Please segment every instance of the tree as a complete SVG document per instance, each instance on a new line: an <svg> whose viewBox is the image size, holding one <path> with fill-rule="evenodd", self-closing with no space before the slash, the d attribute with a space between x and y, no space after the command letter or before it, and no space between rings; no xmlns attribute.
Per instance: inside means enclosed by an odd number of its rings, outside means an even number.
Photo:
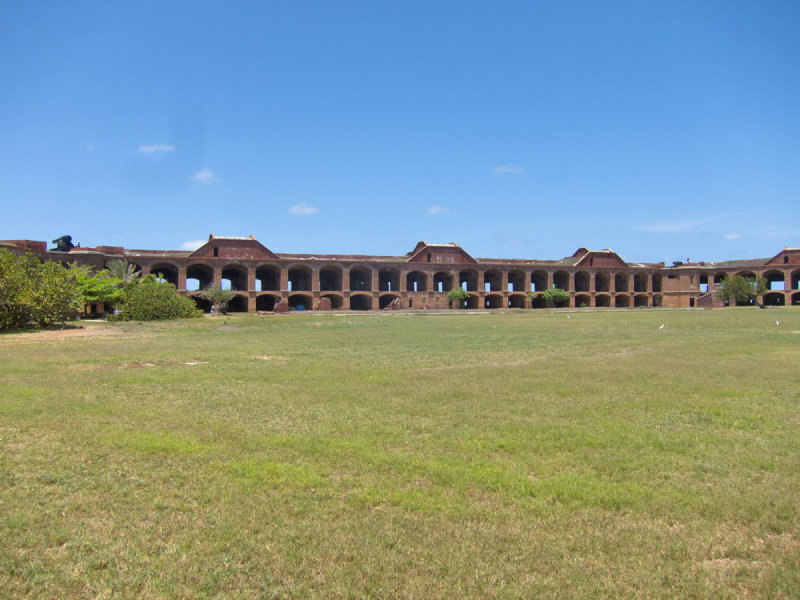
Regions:
<svg viewBox="0 0 800 600"><path fill-rule="evenodd" d="M737 304L752 304L754 303L763 308L763 304L758 302L758 298L764 294L768 288L767 280L763 277L759 277L755 278L738 275L731 276L726 274L718 289L717 294L718 298L724 302L730 303L732 301Z"/></svg>
<svg viewBox="0 0 800 600"><path fill-rule="evenodd" d="M137 271L135 265L129 263L124 259L118 259L109 262L107 265L107 270L112 276L122 280L122 288L141 276L141 271Z"/></svg>
<svg viewBox="0 0 800 600"><path fill-rule="evenodd" d="M159 281L152 274L146 277L136 280L124 288L121 295L122 303L122 313L117 317L123 320L161 320L202 316L202 312L196 308L194 301L189 298L181 296L174 285Z"/></svg>
<svg viewBox="0 0 800 600"><path fill-rule="evenodd" d="M83 301L84 305L90 304L105 303L116 304L120 299L121 293L121 289L124 285L124 280L113 275L107 270L103 270L97 273L93 273L88 266L80 266L74 263L70 267L70 272L83 296Z"/></svg>
<svg viewBox="0 0 800 600"><path fill-rule="evenodd" d="M469 298L469 294L462 287L458 286L451 289L447 294L448 301L449 301L451 306L456 306L460 308L463 304L463 302Z"/></svg>
<svg viewBox="0 0 800 600"><path fill-rule="evenodd" d="M0 330L25 328L34 325L45 328L74 317L81 303L82 295L70 271L58 263L49 261L43 263L30 253L18 258L3 248L0 252Z"/></svg>
<svg viewBox="0 0 800 600"><path fill-rule="evenodd" d="M212 302L215 314L219 314L221 306L224 306L231 298L234 294L229 290L223 289L219 283L215 283L206 287L200 294L200 296Z"/></svg>
<svg viewBox="0 0 800 600"><path fill-rule="evenodd" d="M541 293L546 305L548 308L569 306L570 297L568 292L559 288L550 288ZM528 293L531 298L533 298L533 293Z"/></svg>

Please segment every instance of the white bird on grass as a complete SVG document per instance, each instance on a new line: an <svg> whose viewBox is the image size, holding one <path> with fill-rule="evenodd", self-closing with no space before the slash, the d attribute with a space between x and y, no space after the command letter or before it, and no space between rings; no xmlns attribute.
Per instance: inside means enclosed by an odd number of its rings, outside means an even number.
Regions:
<svg viewBox="0 0 800 600"><path fill-rule="evenodd" d="M776 325L780 326L780 322L778 319L776 322Z"/></svg>
<svg viewBox="0 0 800 600"><path fill-rule="evenodd" d="M659 330L662 330L665 326L665 324L662 324L659 328Z"/></svg>

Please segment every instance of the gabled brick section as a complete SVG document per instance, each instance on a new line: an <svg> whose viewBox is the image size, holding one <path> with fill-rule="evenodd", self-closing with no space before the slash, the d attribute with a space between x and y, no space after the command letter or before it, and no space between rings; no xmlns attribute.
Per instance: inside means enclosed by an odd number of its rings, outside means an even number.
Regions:
<svg viewBox="0 0 800 600"><path fill-rule="evenodd" d="M208 242L190 254L190 258L217 258L251 260L277 260L279 257L255 239L252 235L246 238L222 237L211 234Z"/></svg>
<svg viewBox="0 0 800 600"><path fill-rule="evenodd" d="M573 266L578 267L621 268L627 268L627 264L613 251L609 249L597 251L598 250L588 250L585 248L580 248L572 255L579 258Z"/></svg>
<svg viewBox="0 0 800 600"><path fill-rule="evenodd" d="M765 262L765 266L799 265L800 265L800 248L786 248L785 246L784 250Z"/></svg>
<svg viewBox="0 0 800 600"><path fill-rule="evenodd" d="M477 261L455 243L445 244L429 244L421 240L412 251L406 256L409 256L407 263L455 264L476 264Z"/></svg>

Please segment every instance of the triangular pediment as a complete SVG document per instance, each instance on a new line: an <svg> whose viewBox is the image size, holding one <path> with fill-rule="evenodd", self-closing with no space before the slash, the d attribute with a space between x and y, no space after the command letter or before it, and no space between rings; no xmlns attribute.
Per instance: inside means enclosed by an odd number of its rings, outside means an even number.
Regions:
<svg viewBox="0 0 800 600"><path fill-rule="evenodd" d="M459 246L455 243L443 244L431 244L421 241L415 247L408 255L407 263L455 264L474 264L478 262Z"/></svg>
<svg viewBox="0 0 800 600"><path fill-rule="evenodd" d="M211 234L208 241L188 256L195 258L220 258L237 260L277 260L279 257L255 239L252 235L246 238L217 236Z"/></svg>
<svg viewBox="0 0 800 600"><path fill-rule="evenodd" d="M603 250L588 250L582 247L572 256L580 256L574 266L577 267L591 267L614 268L626 268L628 264L613 251L609 249Z"/></svg>
<svg viewBox="0 0 800 600"><path fill-rule="evenodd" d="M788 265L800 265L800 248L784 248L781 252L765 262L765 265L773 266Z"/></svg>

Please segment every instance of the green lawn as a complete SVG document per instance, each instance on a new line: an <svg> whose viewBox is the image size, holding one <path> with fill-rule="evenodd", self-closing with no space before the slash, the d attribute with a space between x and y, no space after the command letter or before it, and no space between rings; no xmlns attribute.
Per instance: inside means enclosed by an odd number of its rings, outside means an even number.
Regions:
<svg viewBox="0 0 800 600"><path fill-rule="evenodd" d="M309 314L263 317L248 315L151 324L87 325L87 333L0 335L0 598L634 598L796 598L800 596L800 309L730 309L712 311L534 312L483 315Z"/></svg>

